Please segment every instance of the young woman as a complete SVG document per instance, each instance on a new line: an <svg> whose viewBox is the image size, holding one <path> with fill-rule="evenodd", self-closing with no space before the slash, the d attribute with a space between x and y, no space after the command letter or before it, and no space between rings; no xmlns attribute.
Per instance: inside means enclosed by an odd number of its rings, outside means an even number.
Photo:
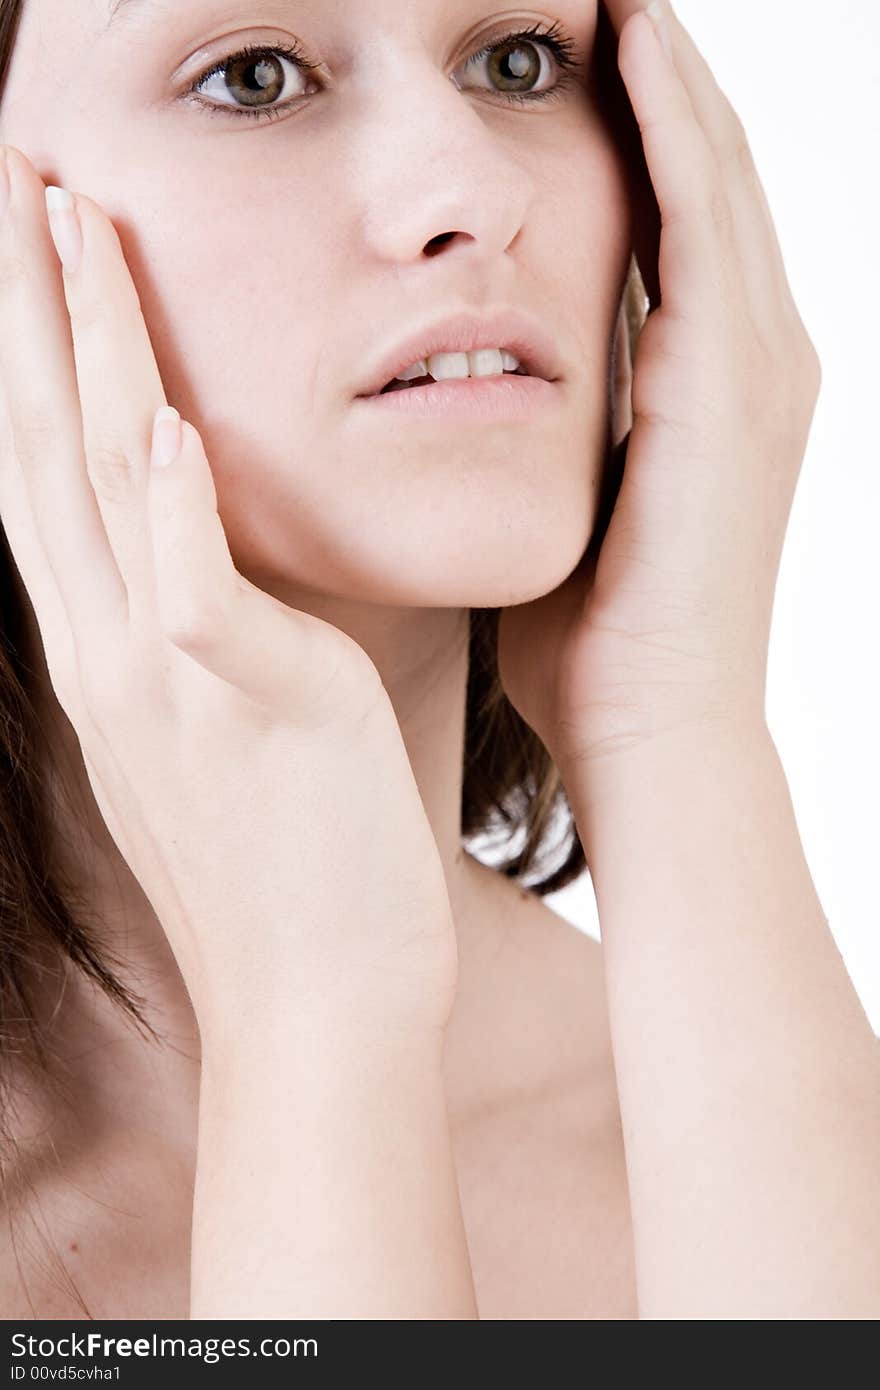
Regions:
<svg viewBox="0 0 880 1390"><path fill-rule="evenodd" d="M11 558L4 614L3 994L6 1239L0 1252L0 1299L7 1318L855 1318L880 1314L879 1051L816 899L763 702L777 563L821 379L740 123L669 4L561 0L548 13L396 0L326 7L305 1L0 0L0 370L3 403L0 507ZM585 854L598 896L602 949L549 911L540 895L583 868ZM489 824L493 808L528 839L500 873L464 850L465 831ZM634 251L651 301L630 387L625 288ZM577 829L563 864L527 888L561 807Z"/></svg>

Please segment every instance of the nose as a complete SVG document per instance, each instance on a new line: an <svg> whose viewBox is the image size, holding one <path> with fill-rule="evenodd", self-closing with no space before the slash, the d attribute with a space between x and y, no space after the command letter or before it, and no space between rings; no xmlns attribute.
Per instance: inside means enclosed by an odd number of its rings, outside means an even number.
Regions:
<svg viewBox="0 0 880 1390"><path fill-rule="evenodd" d="M534 181L525 163L513 155L515 118L504 111L500 95L494 108L490 93L477 95L456 86L423 51L390 54L386 46L381 63L372 51L369 84L360 88L352 149L353 193L361 221L362 244L375 259L400 269L440 255L463 257L474 269L496 265L520 232L534 192Z"/></svg>

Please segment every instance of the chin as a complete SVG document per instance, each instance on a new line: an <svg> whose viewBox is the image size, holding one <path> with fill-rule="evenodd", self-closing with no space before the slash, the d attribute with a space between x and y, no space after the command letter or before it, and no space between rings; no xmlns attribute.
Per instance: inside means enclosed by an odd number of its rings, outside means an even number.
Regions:
<svg viewBox="0 0 880 1390"><path fill-rule="evenodd" d="M440 531L413 536L414 544L390 545L380 554L349 554L347 572L324 573L321 579L322 591L345 599L392 607L459 608L499 608L525 603L549 593L565 581L578 564L589 541L593 523L572 527L570 517L566 528L540 527L500 535L471 526L466 536Z"/></svg>
<svg viewBox="0 0 880 1390"><path fill-rule="evenodd" d="M251 582L297 607L297 595L315 595L344 602L398 608L499 608L525 603L551 592L566 580L580 560L589 541L592 526L572 528L570 523L566 531L546 529L502 539L472 532L466 545L459 536L450 545L448 533L424 534L403 545L399 535L379 551L364 547L325 545L322 562L300 569L289 550L285 559L232 553L237 567Z"/></svg>
<svg viewBox="0 0 880 1390"><path fill-rule="evenodd" d="M589 540L589 536L568 545L556 544L548 554L546 536L529 548L523 547L514 555L496 557L497 563L492 564L492 556L487 555L479 568L457 578L455 603L469 607L502 608L527 603L551 593L567 579L579 562Z"/></svg>
<svg viewBox="0 0 880 1390"><path fill-rule="evenodd" d="M508 437L493 449L449 448L441 458L426 454L358 459L324 453L320 470L273 470L270 487L249 486L246 496L237 488L227 495L225 474L218 484L219 509L235 565L258 586L295 595L297 590L350 602L397 607L503 607L524 603L550 592L565 580L580 561L594 528L602 467L598 440L584 429L569 433L561 449L558 437L541 441L543 447L512 448Z"/></svg>

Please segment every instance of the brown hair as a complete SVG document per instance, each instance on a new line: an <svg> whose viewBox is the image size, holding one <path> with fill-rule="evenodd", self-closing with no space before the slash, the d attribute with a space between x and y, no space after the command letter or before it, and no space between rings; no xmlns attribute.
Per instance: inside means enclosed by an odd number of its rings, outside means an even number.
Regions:
<svg viewBox="0 0 880 1390"><path fill-rule="evenodd" d="M123 982L124 965L112 959L100 938L100 923L90 920L87 903L79 900L52 855L49 814L50 795L37 754L46 748L33 700L33 669L27 652L24 596L4 530L0 529L0 777L0 1092L0 1173L4 1165L5 1072L7 1060L36 1061L47 1079L46 1039L35 1025L28 982L56 971L60 981L71 964L91 979L135 1022L157 1037L143 1015L144 1001ZM463 839L500 828L508 841L521 832L524 841L495 867L519 881L538 870L532 889L543 895L572 882L585 868L585 859L560 777L540 739L513 709L500 684L497 662L498 609L473 609L471 621L461 828ZM600 35L596 64L601 99L619 131L620 121L632 120L617 71L615 39L600 7ZM24 1L0 0L0 100ZM643 283L634 256L624 294L632 352L647 309ZM554 866L545 864L554 828L562 831L564 847ZM591 544L598 543L613 504L613 482L600 509L600 522Z"/></svg>

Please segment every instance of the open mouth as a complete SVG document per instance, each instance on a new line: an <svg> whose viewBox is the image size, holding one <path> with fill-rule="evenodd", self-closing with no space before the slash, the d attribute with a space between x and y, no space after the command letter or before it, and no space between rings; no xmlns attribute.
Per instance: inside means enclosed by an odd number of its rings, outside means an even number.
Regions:
<svg viewBox="0 0 880 1390"><path fill-rule="evenodd" d="M406 381L396 378L387 383L377 394L385 394L395 391L431 385L438 381L454 381L491 380L496 378L485 376L481 377L470 375L466 377L450 378L435 378L430 375L425 375ZM521 364L513 371L504 371L501 375L508 376L512 375L525 376L530 375Z"/></svg>

